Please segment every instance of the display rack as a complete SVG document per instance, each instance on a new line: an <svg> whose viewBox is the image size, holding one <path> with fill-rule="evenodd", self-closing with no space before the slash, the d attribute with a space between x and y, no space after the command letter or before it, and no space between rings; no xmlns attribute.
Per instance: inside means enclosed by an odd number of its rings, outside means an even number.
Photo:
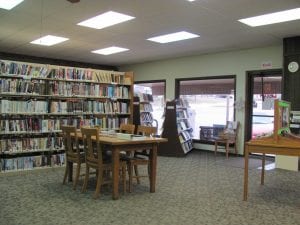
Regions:
<svg viewBox="0 0 300 225"><path fill-rule="evenodd" d="M290 129L293 134L300 135L300 111L291 111L291 116Z"/></svg>
<svg viewBox="0 0 300 225"><path fill-rule="evenodd" d="M118 129L120 123L132 121L133 74L130 72L121 72L98 70L83 68L69 67L12 61L0 60L0 76L1 80L0 87L0 137L1 135L0 153L1 171L5 171L31 169L48 166L64 165L64 148L61 135L60 125L74 125L78 128L83 125L93 126L97 125L104 129Z"/></svg>
<svg viewBox="0 0 300 225"><path fill-rule="evenodd" d="M187 101L181 99L177 100L170 101L166 103L165 114L165 118L163 126L162 137L168 138L168 143L163 143L159 146L159 150L158 154L164 156L178 156L176 157L184 156L193 149L192 136L192 129L190 125L189 119L188 106Z"/></svg>

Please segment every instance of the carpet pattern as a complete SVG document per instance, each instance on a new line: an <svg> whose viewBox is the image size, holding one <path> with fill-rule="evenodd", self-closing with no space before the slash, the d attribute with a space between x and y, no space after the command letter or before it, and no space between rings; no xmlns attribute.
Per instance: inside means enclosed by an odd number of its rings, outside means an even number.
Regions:
<svg viewBox="0 0 300 225"><path fill-rule="evenodd" d="M242 201L243 189L243 169L238 167L223 165L217 162L226 158L221 154L216 157L210 152L193 151L184 158L159 157L157 178L156 193L149 193L149 185L147 179L142 180L141 185L134 185L133 193L127 193L116 201L112 200L109 187L104 187L99 199L94 200L92 196L95 186L95 180L90 181L87 193L80 193L81 182L77 190L72 190L72 184L62 185L62 181L64 168L57 168L16 173L10 173L0 174L0 225L7 225L96 225L181 225L255 225L260 224L281 225L285 224L300 225L300 173L277 169L266 172L265 185L260 186L260 170L256 169L249 170L249 193L248 202Z"/></svg>
<svg viewBox="0 0 300 225"><path fill-rule="evenodd" d="M221 166L226 166L242 168L243 170L244 166L244 158L242 157L229 157L228 159L223 157L219 160L217 160L217 164ZM262 167L262 161L261 159L256 157L257 158L249 158L248 165L248 170L260 168ZM265 166L269 165L274 163L274 160L268 159L266 158L265 162Z"/></svg>

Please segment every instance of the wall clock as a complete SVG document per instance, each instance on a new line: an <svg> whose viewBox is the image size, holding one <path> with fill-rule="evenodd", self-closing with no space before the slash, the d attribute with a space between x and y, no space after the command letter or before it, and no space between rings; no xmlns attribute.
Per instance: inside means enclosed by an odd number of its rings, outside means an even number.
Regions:
<svg viewBox="0 0 300 225"><path fill-rule="evenodd" d="M298 71L299 67L299 64L297 62L293 61L289 63L288 66L288 70L293 73Z"/></svg>

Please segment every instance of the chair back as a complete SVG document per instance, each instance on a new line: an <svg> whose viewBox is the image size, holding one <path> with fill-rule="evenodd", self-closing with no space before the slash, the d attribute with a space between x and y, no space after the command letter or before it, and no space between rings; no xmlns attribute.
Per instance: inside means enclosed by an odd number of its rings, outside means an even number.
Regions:
<svg viewBox="0 0 300 225"><path fill-rule="evenodd" d="M157 127L153 127L147 126L139 125L137 129L137 134L144 135L144 136L148 136L155 135L157 132Z"/></svg>
<svg viewBox="0 0 300 225"><path fill-rule="evenodd" d="M123 123L119 125L121 126L120 127L119 131L122 133L134 134L135 130L135 125L133 124L128 124Z"/></svg>
<svg viewBox="0 0 300 225"><path fill-rule="evenodd" d="M62 125L61 127L65 149L66 155L68 157L75 157L80 154L79 144L78 139L77 131L75 126Z"/></svg>
<svg viewBox="0 0 300 225"><path fill-rule="evenodd" d="M81 127L81 131L83 140L84 149L86 161L86 163L92 164L90 165L95 166L101 166L102 163L103 165L102 155L102 151L101 146L99 142L99 129L97 128Z"/></svg>
<svg viewBox="0 0 300 225"><path fill-rule="evenodd" d="M239 122L237 121L227 121L226 126L224 130L224 134L227 135L227 136L229 139L236 140L238 134Z"/></svg>

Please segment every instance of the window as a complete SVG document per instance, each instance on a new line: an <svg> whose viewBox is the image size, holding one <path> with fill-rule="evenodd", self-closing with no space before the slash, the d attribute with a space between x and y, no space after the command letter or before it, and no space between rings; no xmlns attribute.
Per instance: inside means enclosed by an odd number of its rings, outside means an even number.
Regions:
<svg viewBox="0 0 300 225"><path fill-rule="evenodd" d="M235 90L235 76L223 76L219 77L213 77L190 79L176 79L176 96L180 98L186 99L189 103L190 108L189 111L190 123L193 128L193 133L194 139L200 139L200 127L225 127L227 121L234 121L234 112Z"/></svg>

